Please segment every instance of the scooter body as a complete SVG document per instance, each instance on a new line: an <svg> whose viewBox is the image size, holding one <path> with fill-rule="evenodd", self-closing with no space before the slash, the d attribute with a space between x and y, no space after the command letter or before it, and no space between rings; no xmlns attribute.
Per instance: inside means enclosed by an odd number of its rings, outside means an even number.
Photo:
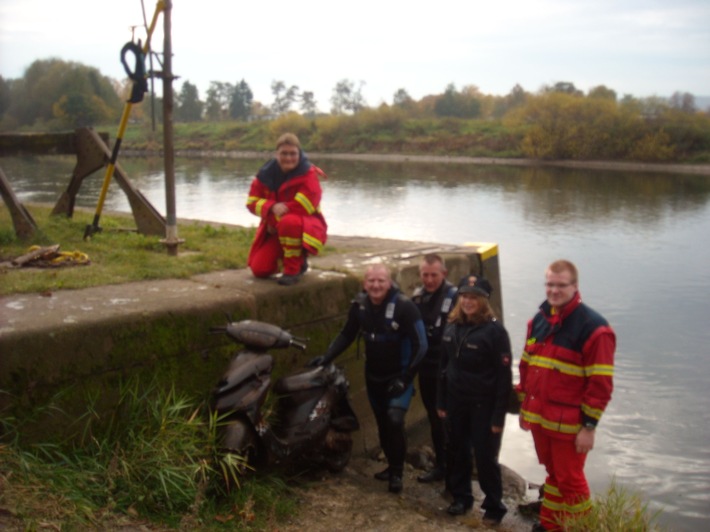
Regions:
<svg viewBox="0 0 710 532"><path fill-rule="evenodd" d="M293 346L305 349L305 343L282 329L267 323L249 320L229 324L218 330L244 346L234 357L214 391L214 407L224 423L222 444L225 450L245 456L253 463L282 463L296 461L323 465L332 471L340 471L348 464L352 448L352 432L359 429L359 422L348 401L349 384L342 369L333 365L302 369L279 379L272 384L273 357L266 352L271 349Z"/></svg>

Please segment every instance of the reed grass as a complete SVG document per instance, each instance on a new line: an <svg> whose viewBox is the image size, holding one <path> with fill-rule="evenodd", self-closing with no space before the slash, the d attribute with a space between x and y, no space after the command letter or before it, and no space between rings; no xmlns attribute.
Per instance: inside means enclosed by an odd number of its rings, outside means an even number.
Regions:
<svg viewBox="0 0 710 532"><path fill-rule="evenodd" d="M648 503L643 500L640 494L620 485L613 479L606 492L594 497L594 503L590 512L579 518L565 521L562 528L568 532L586 532L590 531L601 532L659 532L666 529L659 524L659 519L662 514L661 510L653 511L649 509Z"/></svg>
<svg viewBox="0 0 710 532"><path fill-rule="evenodd" d="M0 412L0 506L23 529L109 529L129 520L133 524L140 520L169 529L200 529L205 530L266 529L292 513L295 505L283 480L270 474L243 475L247 468L241 456L222 453L216 445L216 435L220 422L204 403L177 393L174 389L162 390L154 383L145 384L135 378L122 386L119 400L111 412L101 415L92 407L96 398L87 398L87 409L65 440L30 444L22 442L22 425L41 413L36 411L20 419Z"/></svg>

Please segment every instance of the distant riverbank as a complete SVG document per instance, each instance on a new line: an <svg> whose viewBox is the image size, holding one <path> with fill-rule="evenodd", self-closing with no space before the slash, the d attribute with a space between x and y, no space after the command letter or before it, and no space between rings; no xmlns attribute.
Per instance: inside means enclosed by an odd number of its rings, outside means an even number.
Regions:
<svg viewBox="0 0 710 532"><path fill-rule="evenodd" d="M463 164L542 167L553 167L644 172L678 173L710 176L710 164L675 164L608 161L584 161L554 160L544 161L531 159L428 155L392 154L366 153L362 154L340 153L326 153L306 151L310 160L345 160L375 162L385 162L400 163L404 162L444 164ZM178 150L176 156L195 158L224 158L267 159L271 156L271 152L254 151L234 151ZM155 153L138 150L127 150L126 155L135 156L156 155Z"/></svg>

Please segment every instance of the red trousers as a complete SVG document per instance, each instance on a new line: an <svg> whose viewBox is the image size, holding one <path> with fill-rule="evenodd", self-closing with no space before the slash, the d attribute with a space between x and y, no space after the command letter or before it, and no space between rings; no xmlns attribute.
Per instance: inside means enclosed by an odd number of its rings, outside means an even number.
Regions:
<svg viewBox="0 0 710 532"><path fill-rule="evenodd" d="M564 520L580 516L588 512L591 507L590 492L584 471L584 467L587 455L576 451L574 439L570 440L551 437L544 431L540 429L533 429L532 434L539 462L545 466L547 474L544 489L544 495L540 513L541 524L548 530L564 530L560 525Z"/></svg>
<svg viewBox="0 0 710 532"><path fill-rule="evenodd" d="M283 260L283 273L289 275L296 275L300 273L304 258L302 245L303 233L303 219L300 215L288 213L281 218L276 227L276 233L270 234L251 252L250 263L251 270L255 277L267 277L279 271L279 260Z"/></svg>

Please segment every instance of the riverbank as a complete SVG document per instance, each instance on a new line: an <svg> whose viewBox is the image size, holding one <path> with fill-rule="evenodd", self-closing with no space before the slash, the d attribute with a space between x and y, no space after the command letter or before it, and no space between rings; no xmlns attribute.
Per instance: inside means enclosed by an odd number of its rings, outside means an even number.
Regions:
<svg viewBox="0 0 710 532"><path fill-rule="evenodd" d="M400 163L456 164L490 165L527 167L553 167L577 169L606 170L636 172L673 173L710 176L710 164L678 164L607 161L540 160L519 158L481 157L429 155L390 154L368 153L335 153L313 152L306 150L308 156L312 161L331 160ZM199 158L267 159L272 156L271 152L255 151L194 150L179 150L174 154L178 157ZM124 150L126 156L160 156L160 153L142 150Z"/></svg>
<svg viewBox="0 0 710 532"><path fill-rule="evenodd" d="M215 338L207 340L209 326L224 322L225 313L236 319L249 318L278 323L300 335L310 338L308 354L277 357L281 372L289 367L300 367L307 358L323 349L341 326L343 315L365 269L375 260L388 264L401 287L408 293L418 282L418 265L423 254L436 251L446 258L453 279L471 272L484 273L500 290L497 247L488 243L459 246L368 238L331 236L331 242L339 251L310 259L310 269L296 287L283 287L270 280L255 279L245 268L201 274L187 279L167 279L90 287L82 289L0 296L0 388L8 392L0 402L0 411L18 413L50 399L55 391L66 390L60 406L21 436L44 442L51 434L64 432L82 412L85 392L99 398L93 407L98 414L112 407L115 383L132 375L161 375L162 380L183 392L203 394L212 387L235 348ZM432 464L417 456L424 453L416 442L426 435L423 410L417 401L407 417L413 452L406 473L407 490L400 496L388 496L384 486L372 478L373 471L380 468L374 424L364 393L361 358L351 351L339 360L348 370L352 402L362 425L356 436L353 463L342 476L317 476L314 484L300 485L294 495L304 502L301 510L283 530L332 530L332 524L349 522L352 511L372 508L363 529L411 530L462 529L480 526L480 515L453 521L442 509L441 486L418 485L415 477ZM0 526L25 528L22 506L0 497ZM525 481L510 470L507 474L512 491L506 493L511 506L510 524L518 519L514 509L525 497ZM528 529L529 523L522 527L510 526L513 531ZM3 513L14 517L2 522Z"/></svg>

